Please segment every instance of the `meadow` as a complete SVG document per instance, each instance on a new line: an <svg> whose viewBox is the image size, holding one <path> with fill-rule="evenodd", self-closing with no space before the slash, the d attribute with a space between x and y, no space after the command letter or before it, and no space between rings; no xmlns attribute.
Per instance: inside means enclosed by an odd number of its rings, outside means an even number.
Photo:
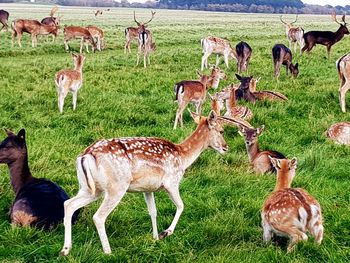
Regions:
<svg viewBox="0 0 350 263"><path fill-rule="evenodd" d="M257 88L280 91L290 99L286 102L260 102L249 106L254 113L253 126L265 125L265 130L259 141L262 149L278 150L291 158L298 157L297 175L292 186L305 188L319 201L323 210L325 233L323 243L318 247L312 240L298 245L294 253L287 254L285 248L263 243L260 213L263 202L274 188L276 178L272 175L256 175L251 171L243 139L234 127L225 127L225 138L231 149L223 156L210 149L204 152L185 174L180 190L185 207L174 234L161 241L153 241L151 223L142 194L128 193L107 220L106 227L113 255L104 255L92 218L100 202L96 202L81 211L79 220L73 227L73 249L67 258L57 256L63 245L64 229L62 224L50 232L27 228L11 227L7 212L15 196L10 186L8 167L0 166L0 262L350 262L349 147L336 145L325 138L325 132L332 123L349 120L349 112L341 113L338 98L339 81L334 61L350 50L349 36L333 46L330 59L327 58L325 46L316 46L309 55L294 54L294 61L300 64L300 74L296 80L286 76L283 68L279 82L274 79L271 49L275 43L286 43L285 28L281 23L277 14L249 14L159 10L149 27L157 46L156 52L151 55L151 66L146 69L142 66L136 67L136 44L132 45L132 55L124 55L124 27L134 26L132 9L113 9L94 19L93 9L61 7L62 25L96 25L105 30L107 49L101 52L87 54L83 71L84 83L79 93L76 112L71 109L72 96L67 97L63 114L58 112L54 75L59 69L72 67L71 55L64 51L62 31L55 43L45 37L39 37L37 48L32 48L29 35L25 34L22 40L23 48L11 47L11 32L0 32L0 127L5 127L17 132L22 128L26 129L30 168L34 176L50 179L62 186L71 197L79 191L74 160L87 146L101 138L140 136L154 136L180 142L193 132L196 126L186 110L184 117L184 127L172 130L177 106L174 102L173 85L180 80L197 78L196 70L200 68L201 53L200 38L210 35L225 37L234 45L241 40L248 42L254 51L248 74L261 78ZM50 6L4 4L0 7L10 12L10 21L17 18L41 19L49 14ZM158 191L155 195L158 212L158 227L161 232L168 227L175 213L175 207L166 193ZM339 26L328 16L300 15L298 24L306 30L336 30ZM233 82L238 83L235 77L236 65L232 60L229 69L222 65L229 79L220 83L219 89ZM150 16L150 10L136 9L138 20L147 21ZM204 114L209 114L210 106L207 100L203 110ZM79 51L79 40L70 45L75 51ZM284 20L292 20L295 16L287 15ZM215 62L214 55L209 61Z"/></svg>

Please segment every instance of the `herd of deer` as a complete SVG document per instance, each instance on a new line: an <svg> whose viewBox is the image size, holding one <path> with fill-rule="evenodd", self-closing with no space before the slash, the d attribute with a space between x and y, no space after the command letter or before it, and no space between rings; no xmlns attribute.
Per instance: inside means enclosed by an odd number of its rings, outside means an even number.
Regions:
<svg viewBox="0 0 350 263"><path fill-rule="evenodd" d="M244 139L249 160L254 171L261 174L272 172L278 175L275 189L265 202L261 214L264 240L269 241L274 236L287 236L290 240L287 251L291 252L299 241L306 240L308 231L319 245L323 238L323 227L321 209L319 203L303 189L291 187L297 164L296 158L288 159L281 152L259 149L258 138L264 130L264 125L254 128L249 122L254 114L248 107L237 105L237 100L246 100L252 103L261 100L286 101L287 97L279 92L265 90L257 92L256 87L259 80L252 77L245 77L235 74L240 84L232 84L213 95L209 94L212 109L206 118L200 114L209 88L217 89L221 80L227 78L225 72L218 67L221 54L228 68L230 58L237 60L237 73L246 72L253 49L246 42L240 41L233 50L228 40L211 36L202 39L201 44L203 51L201 69L208 68L208 59L211 54L217 54L216 65L212 66L210 76L198 72L199 80L186 80L178 82L174 87L175 99L178 104L174 126L183 125L183 112L189 103L196 105L196 113L190 112L193 119L197 124L197 129L180 144L157 138L138 137L103 139L89 146L76 160L77 174L80 188L78 194L70 199L60 187L47 180L34 178L30 173L24 129L20 131L17 135L7 129L7 137L0 145L0 163L7 163L10 169L11 183L16 194L16 199L11 208L10 214L12 223L20 225L32 225L49 229L63 219L65 228L65 239L61 255L67 255L72 247L72 221L74 222L79 209L103 196L103 200L93 218L105 253L112 253L105 228L106 219L127 192L143 192L151 220L154 239L162 239L172 234L183 211L184 207L179 191L179 186L186 169L194 162L205 149L211 148L222 154L228 152L228 146L223 136L225 124L237 126L239 133ZM64 49L69 50L68 41L75 38L81 39L80 54L72 54L75 66L73 70L60 70L55 77L55 83L57 88L59 112L63 112L64 100L68 92L73 92L73 109L76 109L77 93L82 85L82 69L85 57L82 53L84 43L88 53L88 44L101 51L105 45L102 30L93 26L84 27L68 26L64 28ZM340 24L333 13L332 19L341 25L337 32L323 31L312 31L305 33L302 28L292 26L298 19L291 23L281 22L286 25L286 34L291 48L293 43L300 46L300 53L311 50L315 44L326 45L329 57L331 47L348 33L344 15ZM40 22L35 20L17 19L11 24L13 41L16 36L20 47L23 31L32 35L32 46L36 47L37 35L52 34L54 38L58 35L60 17L53 17L57 9L53 9L49 17L45 18ZM123 52L131 52L130 46L133 39L138 41L137 65L142 52L144 56L144 68L149 62L149 53L156 49L151 34L147 27L156 13L152 11L150 20L144 23L137 21L134 11L134 20L138 27L129 27L125 29L126 41ZM154 191L166 190L176 207L176 213L170 226L159 234L157 228L157 213L154 196ZM292 51L282 44L276 44L271 51L275 68L275 77L279 78L280 66L285 65L295 78L298 74L298 63L292 64ZM341 108L345 113L345 93L350 87L350 53L339 59L336 63L341 81L340 96ZM326 134L339 143L350 143L350 123L334 124ZM9 13L0 9L0 21L7 30ZM49 202L39 201L38 195L42 200L43 193L48 194L44 199ZM221 114L226 105L226 113Z"/></svg>

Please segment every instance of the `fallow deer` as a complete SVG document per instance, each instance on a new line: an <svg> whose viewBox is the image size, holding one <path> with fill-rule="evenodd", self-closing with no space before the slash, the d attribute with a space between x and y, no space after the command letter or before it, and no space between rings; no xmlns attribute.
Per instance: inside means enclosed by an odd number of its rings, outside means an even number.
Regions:
<svg viewBox="0 0 350 263"><path fill-rule="evenodd" d="M36 178L32 176L28 163L28 153L25 135L25 130L21 129L16 136L11 130L6 130L7 136L0 144L0 163L7 163L10 173L10 178L11 184L16 196L9 213L12 225L21 226L31 226L50 230L63 220L64 214L64 208L63 204L69 197L61 187L49 180L41 178ZM73 215L73 222L78 214L78 212Z"/></svg>
<svg viewBox="0 0 350 263"><path fill-rule="evenodd" d="M273 235L289 237L290 241L287 248L287 252L289 253L293 251L296 244L300 241L306 241L309 237L305 234L309 231L314 238L317 244L321 244L323 237L323 221L321 212L321 208L317 200L302 188L291 188L291 185L294 178L297 165L297 160L295 157L291 160L285 159L278 159L269 157L273 165L277 171L277 182L274 190L264 203L261 214L263 231L263 240L266 242L270 241Z"/></svg>
<svg viewBox="0 0 350 263"><path fill-rule="evenodd" d="M37 44L37 36L40 35L56 34L58 29L57 25L47 25L43 24L36 20L20 19L16 19L18 20L13 21L11 25L13 30L12 35L12 48L14 45L14 40L16 36L17 38L18 44L21 48L22 47L21 42L21 40L23 32L25 32L31 34L32 42L32 47L35 47Z"/></svg>
<svg viewBox="0 0 350 263"><path fill-rule="evenodd" d="M250 90L250 85L251 81L253 78L253 76L245 77L243 77L237 74L235 74L236 78L240 81L239 87L236 91L236 98L239 100L243 99L252 103L255 104L256 100L255 96L254 95Z"/></svg>
<svg viewBox="0 0 350 263"><path fill-rule="evenodd" d="M69 69L62 70L56 73L55 78L55 82L57 90L58 98L58 107L61 114L63 111L64 102L65 98L70 91L73 96L73 110L77 109L76 108L77 99L78 91L81 87L83 82L82 70L85 58L84 54L77 54L79 55L73 53L72 55L74 63L74 70L67 70Z"/></svg>
<svg viewBox="0 0 350 263"><path fill-rule="evenodd" d="M201 45L203 52L202 60L201 65L201 69L203 72L204 68L208 68L208 60L209 56L213 53L217 55L216 62L216 66L218 66L220 61L220 55L223 55L226 66L229 67L229 58L231 58L237 60L237 58L236 51L232 48L230 43L228 40L216 37L210 36L205 38L201 39Z"/></svg>
<svg viewBox="0 0 350 263"><path fill-rule="evenodd" d="M336 63L337 68L340 80L341 81L339 91L339 99L342 112L346 112L346 108L345 97L346 93L350 88L350 53L348 53L340 58Z"/></svg>
<svg viewBox="0 0 350 263"><path fill-rule="evenodd" d="M8 30L8 21L9 13L5 10L1 9L0 12L0 23L3 25L1 29L0 30L0 31L5 28L7 32Z"/></svg>
<svg viewBox="0 0 350 263"><path fill-rule="evenodd" d="M250 58L251 58L252 50L248 43L241 41L236 46L237 65L237 69L238 73L241 73L243 71L247 71L248 69Z"/></svg>
<svg viewBox="0 0 350 263"><path fill-rule="evenodd" d="M302 53L302 49L304 45L304 40L303 35L304 37L304 32L303 28L299 27L293 27L293 24L297 22L298 16L297 14L295 20L295 21L288 23L283 21L282 19L282 15L280 15L280 20L286 27L286 35L289 42L289 48L292 49L293 42L294 44L294 52L296 52L297 45L299 44L300 48L300 54Z"/></svg>
<svg viewBox="0 0 350 263"><path fill-rule="evenodd" d="M277 44L273 47L272 51L272 55L274 64L274 72L275 78L279 79L280 73L280 69L282 65L286 65L286 75L288 75L288 71L290 71L293 77L297 77L299 73L298 62L294 65L292 62L292 54L289 48L282 44Z"/></svg>
<svg viewBox="0 0 350 263"><path fill-rule="evenodd" d="M197 129L184 141L178 145L167 140L158 138L136 137L123 138L103 139L89 146L77 159L77 173L80 189L77 195L65 202L65 216L64 220L65 232L65 239L61 255L67 255L72 247L71 228L71 215L78 209L96 200L102 195L104 196L102 203L93 217L102 245L104 253L111 253L111 250L105 228L106 219L127 192L140 192L144 194L149 214L151 218L154 239L162 239L173 234L178 221L183 211L184 207L179 191L179 186L185 171L198 157L204 150L210 147L222 154L228 151L228 146L223 137L224 132L221 120L212 110L208 117L192 116L198 123ZM156 216L157 216L154 193L160 190L166 190L176 207L175 216L170 226L158 235ZM230 120L231 123L237 120Z"/></svg>
<svg viewBox="0 0 350 263"><path fill-rule="evenodd" d="M340 144L350 145L350 122L339 122L341 123L336 123L332 125L331 126L327 131L326 136L337 143Z"/></svg>
<svg viewBox="0 0 350 263"><path fill-rule="evenodd" d="M93 38L94 38L97 48L97 50L102 51L105 47L104 34L103 30L95 26L91 25L90 25L86 27L86 28L90 33ZM86 51L89 52L88 49L89 43L86 43Z"/></svg>
<svg viewBox="0 0 350 263"><path fill-rule="evenodd" d="M183 126L183 112L188 104L189 103L195 104L196 108L196 113L200 115L201 113L201 107L206 98L207 90L211 87L216 89L218 87L220 79L225 79L226 77L225 73L219 67L213 67L212 71L210 76L205 75L198 72L200 80L189 80L182 81L174 85L175 100L178 104L178 107L174 124L174 128L175 130L179 121L181 126Z"/></svg>
<svg viewBox="0 0 350 263"><path fill-rule="evenodd" d="M342 20L343 24L337 21L336 16L337 15L333 12L331 16L333 21L339 24L340 25L339 29L335 32L327 31L310 31L304 34L304 38L305 44L303 48L302 47L302 52L306 51L310 52L315 45L319 44L323 45L327 47L327 51L328 57L329 59L330 55L331 47L336 43L340 41L344 36L345 35L349 34L349 31L347 27L347 23L345 21L345 15L342 16Z"/></svg>
<svg viewBox="0 0 350 263"><path fill-rule="evenodd" d="M250 84L249 88L257 100L261 100L278 101L287 101L288 99L285 95L279 92L275 91L263 90L257 91L256 88L258 81L259 83L260 78L258 79L256 79L252 78Z"/></svg>
<svg viewBox="0 0 350 263"><path fill-rule="evenodd" d="M282 159L286 157L281 153L276 151L266 150L262 151L259 147L258 138L262 133L264 129L264 125L260 126L262 127L256 128L249 128L242 126L239 127L239 132L241 136L245 138L245 143L250 163L253 169L256 173L263 174L269 172L277 173L271 162L269 156Z"/></svg>
<svg viewBox="0 0 350 263"><path fill-rule="evenodd" d="M97 46L95 41L88 29L84 28L85 27L73 26L66 26L64 29L64 41L65 49L68 53L69 49L68 42L73 39L81 39L80 48L80 53L82 53L84 43L90 43L92 46L93 53L97 48Z"/></svg>
<svg viewBox="0 0 350 263"><path fill-rule="evenodd" d="M58 11L58 7L56 6L52 8L50 12L50 16L48 17L43 18L41 21L41 23L47 25L56 26L56 31L53 31L52 34L52 41L54 42L59 33L60 20L62 16L56 17L55 16L56 12Z"/></svg>

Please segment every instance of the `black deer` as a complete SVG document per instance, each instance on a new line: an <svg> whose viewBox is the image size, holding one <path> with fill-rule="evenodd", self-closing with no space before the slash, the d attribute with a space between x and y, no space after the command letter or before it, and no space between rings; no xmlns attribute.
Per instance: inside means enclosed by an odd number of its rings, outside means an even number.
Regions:
<svg viewBox="0 0 350 263"><path fill-rule="evenodd" d="M252 52L252 48L250 47L248 43L241 41L236 45L237 63L237 67L238 73L241 73L243 71L247 71Z"/></svg>
<svg viewBox="0 0 350 263"><path fill-rule="evenodd" d="M298 63L294 65L292 62L292 55L291 50L284 45L282 44L277 44L273 47L272 52L273 59L274 65L274 73L276 78L278 79L280 75L280 71L281 65L285 65L286 67L286 73L288 76L288 71L289 69L293 77L297 77L297 76L299 72Z"/></svg>
<svg viewBox="0 0 350 263"><path fill-rule="evenodd" d="M250 90L250 83L253 77L254 76L247 77L243 77L237 74L235 74L237 79L241 82L240 83L239 87L236 91L236 97L238 100L242 100L242 99L253 103L254 105L256 101L256 99L254 95Z"/></svg>
<svg viewBox="0 0 350 263"><path fill-rule="evenodd" d="M64 214L64 208L63 203L69 198L63 189L56 184L46 179L39 179L32 176L28 164L28 157L25 136L25 130L21 129L17 135L6 129L7 137L0 144L0 163L5 163L9 166L11 184L16 195L15 200L10 209L10 216L12 225L25 226L33 226L47 230L50 230L63 220ZM78 214L75 214L74 222Z"/></svg>
<svg viewBox="0 0 350 263"><path fill-rule="evenodd" d="M5 28L7 31L8 29L8 21L9 13L6 11L1 9L0 12L0 23L3 25L1 29L0 30L0 31Z"/></svg>

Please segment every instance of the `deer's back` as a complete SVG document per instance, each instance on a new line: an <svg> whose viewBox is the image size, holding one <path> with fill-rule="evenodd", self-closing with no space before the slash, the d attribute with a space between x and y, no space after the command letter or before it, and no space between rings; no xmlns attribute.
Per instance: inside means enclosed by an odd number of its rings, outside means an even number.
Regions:
<svg viewBox="0 0 350 263"><path fill-rule="evenodd" d="M336 123L331 126L327 131L327 137L339 144L343 144L350 145L350 122L339 122L341 123Z"/></svg>
<svg viewBox="0 0 350 263"><path fill-rule="evenodd" d="M252 162L252 165L255 172L260 173L264 173L271 172L275 173L277 172L275 168L273 166L269 157L270 156L274 158L280 159L284 159L285 157L282 153L275 151L266 150L258 153L254 158Z"/></svg>

